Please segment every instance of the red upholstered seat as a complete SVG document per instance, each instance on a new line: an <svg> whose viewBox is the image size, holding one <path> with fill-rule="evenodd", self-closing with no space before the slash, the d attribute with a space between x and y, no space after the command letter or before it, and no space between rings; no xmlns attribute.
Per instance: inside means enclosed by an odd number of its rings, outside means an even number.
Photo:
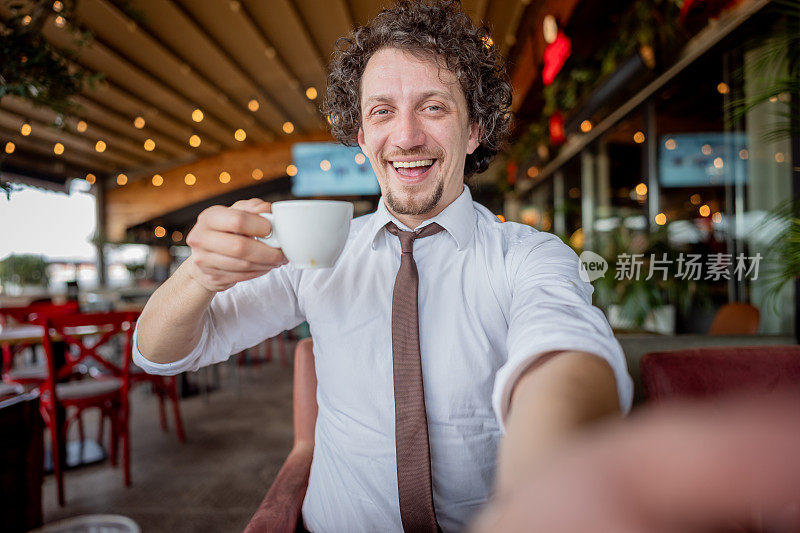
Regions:
<svg viewBox="0 0 800 533"><path fill-rule="evenodd" d="M640 368L645 397L649 401L657 401L675 398L704 398L737 391L754 391L765 392L788 387L800 389L800 345L774 345L768 346L703 348L649 353L642 357Z"/></svg>
<svg viewBox="0 0 800 533"><path fill-rule="evenodd" d="M245 533L286 533L305 530L302 523L301 514L302 505L307 488L314 446L314 433L318 407L316 401L317 380L315 370L312 339L299 340L295 350L293 407L294 429L294 446L258 509L247 526Z"/></svg>

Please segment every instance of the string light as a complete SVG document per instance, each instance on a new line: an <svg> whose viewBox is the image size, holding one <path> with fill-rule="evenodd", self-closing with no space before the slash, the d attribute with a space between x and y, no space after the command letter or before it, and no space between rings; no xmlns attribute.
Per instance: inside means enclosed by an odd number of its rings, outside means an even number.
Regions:
<svg viewBox="0 0 800 533"><path fill-rule="evenodd" d="M326 171L330 170L331 166L331 165L330 161L324 159L320 162L320 166L321 170Z"/></svg>
<svg viewBox="0 0 800 533"><path fill-rule="evenodd" d="M203 112L198 108L194 109L191 116L194 121L199 123L203 120L204 116Z"/></svg>
<svg viewBox="0 0 800 533"><path fill-rule="evenodd" d="M645 196L647 193L648 189L646 184L644 183L640 183L635 186L635 191L638 196Z"/></svg>
<svg viewBox="0 0 800 533"><path fill-rule="evenodd" d="M776 162L779 163L783 163L785 160L785 156L783 152L777 152L774 157Z"/></svg>
<svg viewBox="0 0 800 533"><path fill-rule="evenodd" d="M487 49L491 49L494 43L492 38L488 36L485 36L483 39L484 45Z"/></svg>
<svg viewBox="0 0 800 533"><path fill-rule="evenodd" d="M160 238L164 237L166 234L166 230L163 226L158 226L154 229L154 233L155 237Z"/></svg>
<svg viewBox="0 0 800 533"><path fill-rule="evenodd" d="M291 134L294 130L294 126L292 122L288 121L282 125L282 129L284 133L289 134Z"/></svg>
<svg viewBox="0 0 800 533"><path fill-rule="evenodd" d="M749 153L747 149L743 149L739 151L739 158L743 160L747 160L749 157Z"/></svg>
<svg viewBox="0 0 800 533"><path fill-rule="evenodd" d="M76 127L77 131L82 133L86 131L88 127L87 123L86 122L81 120L77 123Z"/></svg>
<svg viewBox="0 0 800 533"><path fill-rule="evenodd" d="M30 124L26 122L27 123L23 123L20 129L20 133L24 136L27 136L31 134L32 128Z"/></svg>
<svg viewBox="0 0 800 533"><path fill-rule="evenodd" d="M149 138L145 140L144 145L144 149L147 151L153 151L155 148L155 142L151 139Z"/></svg>
<svg viewBox="0 0 800 533"><path fill-rule="evenodd" d="M251 175L253 179L257 180L261 180L263 177L263 172L260 168L256 168L252 171Z"/></svg>
<svg viewBox="0 0 800 533"><path fill-rule="evenodd" d="M706 203L699 208L699 214L704 217L706 217L710 215L710 208Z"/></svg>
<svg viewBox="0 0 800 533"><path fill-rule="evenodd" d="M64 145L58 142L54 144L53 150L56 155L60 155L63 154L64 150Z"/></svg>
<svg viewBox="0 0 800 533"><path fill-rule="evenodd" d="M134 120L134 126L138 129L143 129L146 123L145 120L142 116L136 116Z"/></svg>
<svg viewBox="0 0 800 533"><path fill-rule="evenodd" d="M106 149L106 144L103 140L98 140L95 146L95 150L100 153L104 152Z"/></svg>
<svg viewBox="0 0 800 533"><path fill-rule="evenodd" d="M638 131L634 133L633 138L634 142L638 144L642 144L645 140L645 136L643 132L642 131Z"/></svg>
<svg viewBox="0 0 800 533"><path fill-rule="evenodd" d="M718 169L722 169L724 165L723 159L720 157L718 157L714 159L713 163L714 167Z"/></svg>
<svg viewBox="0 0 800 533"><path fill-rule="evenodd" d="M291 164L286 167L286 174L293 177L293 176L297 175L298 171L298 170L296 166L292 164Z"/></svg>
<svg viewBox="0 0 800 533"><path fill-rule="evenodd" d="M64 27L66 23L66 21L64 17L60 15L56 17L54 21L56 26L60 28Z"/></svg>
<svg viewBox="0 0 800 533"><path fill-rule="evenodd" d="M730 90L728 85L724 82L720 82L717 86L717 91L721 94L728 94Z"/></svg>
<svg viewBox="0 0 800 533"><path fill-rule="evenodd" d="M85 180L90 184L94 184L96 181L96 177L94 174L90 173L89 173L85 176Z"/></svg>
<svg viewBox="0 0 800 533"><path fill-rule="evenodd" d="M219 175L219 180L221 183L226 184L230 182L231 180L231 176L228 172L224 171L222 171Z"/></svg>
<svg viewBox="0 0 800 533"><path fill-rule="evenodd" d="M363 153L359 153L357 154L356 154L354 159L357 164L362 165L366 162L366 158L364 154Z"/></svg>
<svg viewBox="0 0 800 533"><path fill-rule="evenodd" d="M696 194L691 195L690 200L691 204L696 205L698 205L702 202L700 194L694 193Z"/></svg>
<svg viewBox="0 0 800 533"><path fill-rule="evenodd" d="M712 147L708 144L706 144L701 147L701 152L705 155L711 155L712 153Z"/></svg>
<svg viewBox="0 0 800 533"><path fill-rule="evenodd" d="M312 87L307 88L306 93L305 91L306 96L309 100L313 100L317 98L318 94L316 88L312 86Z"/></svg>
<svg viewBox="0 0 800 533"><path fill-rule="evenodd" d="M180 242L183 238L183 234L179 231L174 231L172 234L172 238L173 242Z"/></svg>
<svg viewBox="0 0 800 533"><path fill-rule="evenodd" d="M251 99L248 103L248 109L252 112L256 112L259 108L259 102L255 99Z"/></svg>
<svg viewBox="0 0 800 533"><path fill-rule="evenodd" d="M240 142L244 141L246 138L246 131L240 128L234 132L234 139Z"/></svg>
<svg viewBox="0 0 800 533"><path fill-rule="evenodd" d="M662 212L662 213L657 214L655 217L655 221L657 225L662 225L666 224L667 220L666 214Z"/></svg>
<svg viewBox="0 0 800 533"><path fill-rule="evenodd" d="M159 187L163 184L164 180L162 176L158 174L155 174L152 179L152 184L157 187Z"/></svg>
<svg viewBox="0 0 800 533"><path fill-rule="evenodd" d="M121 173L117 176L116 180L118 185L123 186L127 184L128 178L125 174Z"/></svg>
<svg viewBox="0 0 800 533"><path fill-rule="evenodd" d="M185 176L184 180L185 184L191 186L195 184L196 182L196 176L195 176L191 173L187 173Z"/></svg>
<svg viewBox="0 0 800 533"><path fill-rule="evenodd" d="M580 126L580 130L585 133L586 133L590 132L593 126L592 125L591 121L587 120L585 120L581 122Z"/></svg>
<svg viewBox="0 0 800 533"><path fill-rule="evenodd" d="M53 3L53 9L56 13L60 13L63 9L63 4L61 1L57 0Z"/></svg>
<svg viewBox="0 0 800 533"><path fill-rule="evenodd" d="M535 166L532 166L528 168L527 172L527 176L530 178L536 178L539 174L539 168Z"/></svg>
<svg viewBox="0 0 800 533"><path fill-rule="evenodd" d="M5 148L5 152L8 154L12 154L15 150L15 144L10 141L6 143Z"/></svg>
<svg viewBox="0 0 800 533"><path fill-rule="evenodd" d="M201 143L201 140L199 136L195 134L194 134L190 136L189 141L189 145L192 147L199 147Z"/></svg>
<svg viewBox="0 0 800 533"><path fill-rule="evenodd" d="M722 222L722 216L721 212L715 212L712 216L712 220L713 222L718 224Z"/></svg>
<svg viewBox="0 0 800 533"><path fill-rule="evenodd" d="M665 146L667 150L673 150L676 148L677 144L675 140L671 138L665 141Z"/></svg>

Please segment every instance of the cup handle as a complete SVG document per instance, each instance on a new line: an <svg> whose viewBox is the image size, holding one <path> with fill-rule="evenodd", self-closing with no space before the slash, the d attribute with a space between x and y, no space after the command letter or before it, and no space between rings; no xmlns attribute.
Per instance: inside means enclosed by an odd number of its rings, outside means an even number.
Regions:
<svg viewBox="0 0 800 533"><path fill-rule="evenodd" d="M269 221L271 225L271 230L269 234L264 237L258 237L257 239L262 242L272 247L277 248L281 247L274 230L274 214L270 213L259 213L259 215L263 217Z"/></svg>

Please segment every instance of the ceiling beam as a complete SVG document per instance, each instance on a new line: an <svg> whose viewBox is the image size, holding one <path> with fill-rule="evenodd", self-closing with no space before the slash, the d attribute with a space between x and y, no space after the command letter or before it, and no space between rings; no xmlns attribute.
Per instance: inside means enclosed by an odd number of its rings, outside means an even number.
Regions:
<svg viewBox="0 0 800 533"><path fill-rule="evenodd" d="M338 0L341 7L342 11L345 15L348 26L351 30L356 28L355 18L354 18L352 9L350 5L348 0Z"/></svg>
<svg viewBox="0 0 800 533"><path fill-rule="evenodd" d="M105 79L96 90L83 91L82 97L106 109L116 110L120 115L124 116L129 124L133 127L133 120L138 114L146 119L146 129L157 131L176 140L180 145L188 147L188 140L194 130L179 119L151 104L140 99L123 88ZM208 155L220 152L224 148L212 138L205 137L198 148L189 148L192 153L196 152ZM80 96L76 99L80 102Z"/></svg>
<svg viewBox="0 0 800 533"><path fill-rule="evenodd" d="M26 151L35 153L45 158L55 158L52 148L28 137L21 136L17 130L7 128L2 124L0 124L0 138L4 141L11 140L18 147L22 148ZM63 154L57 157L62 158L66 161L82 167L87 171L97 174L109 174L115 171L115 166L109 162L95 158L73 150L66 150ZM6 142L3 142L3 148Z"/></svg>
<svg viewBox="0 0 800 533"><path fill-rule="evenodd" d="M51 152L55 143L61 143L65 149L65 153L71 151L79 152L106 162L117 167L135 166L140 162L108 146L103 153L95 151L95 143L86 138L61 129L52 128L49 124L27 119L32 127L32 132L28 137L46 146L49 145ZM19 128L26 119L25 116L16 114L4 109L0 109L0 126L10 130L19 132Z"/></svg>
<svg viewBox="0 0 800 533"><path fill-rule="evenodd" d="M488 24L488 21L485 21L488 10L488 6L489 0L477 0L475 12L476 12L477 22L480 24Z"/></svg>
<svg viewBox="0 0 800 533"><path fill-rule="evenodd" d="M271 125L258 116L249 111L241 102L241 98L226 91L195 68L188 75L195 78L193 86L204 86L205 90L216 95L223 94L227 99L226 104L239 114L238 123L227 116L217 118L233 129L242 126L241 120L256 128L249 136L253 140L265 142L271 135L278 131L279 125ZM140 25L136 25L135 34L145 41L163 55L165 60L173 62L176 70L189 63L153 33ZM166 78L140 62L134 62L130 56L122 53L110 42L99 38L100 29L93 28L94 39L121 56L125 56L130 62L160 81L163 85L170 86L185 96L189 100L197 100L185 94L181 86L175 86L174 80ZM85 0L80 4L85 10L104 9L108 15L118 19L121 25L128 27L136 23L112 3L107 0ZM209 109L208 102L196 102ZM98 17L86 19L89 24ZM251 80L245 75L245 80L252 85ZM258 90L254 85L253 89Z"/></svg>
<svg viewBox="0 0 800 533"><path fill-rule="evenodd" d="M296 23L301 29L301 36L307 43L313 52L318 66L323 73L325 72L327 67L325 58L315 39L313 37L310 29L302 14L292 0L284 0L283 2L287 9L292 15Z"/></svg>
<svg viewBox="0 0 800 533"><path fill-rule="evenodd" d="M224 46L211 35L194 16L178 2L171 3L186 20L190 22L197 30L220 54L228 63L238 71L256 87L259 94L278 116L285 117L284 121L289 120L297 123L297 117L293 117L273 96L266 92L260 83L256 81L243 65L227 52ZM266 40L258 27L254 25L248 17L242 17L243 22L251 27L263 42L265 49L271 49L275 53L273 60L279 68L289 79L294 81L299 87L299 83L288 68L285 63L279 56L276 49ZM299 124L296 124L296 131L300 131ZM244 9L243 5L240 9Z"/></svg>
<svg viewBox="0 0 800 533"><path fill-rule="evenodd" d="M163 159L168 156L162 152L154 151L149 152L145 150L142 142L135 142L127 138L117 135L112 131L106 130L92 123L91 127L87 121L87 130L83 132L77 132L78 119L74 115L62 118L66 132L76 132L77 136L94 142L101 139L110 146L129 156L145 162L151 162ZM48 108L34 106L27 101L12 95L4 97L0 104L0 108L19 114L28 119L33 119L44 124L55 124L59 115Z"/></svg>

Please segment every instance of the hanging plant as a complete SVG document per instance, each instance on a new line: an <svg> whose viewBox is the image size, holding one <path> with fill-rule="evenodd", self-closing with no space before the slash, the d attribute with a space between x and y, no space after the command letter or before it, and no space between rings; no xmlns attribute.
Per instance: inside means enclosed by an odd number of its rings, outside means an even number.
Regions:
<svg viewBox="0 0 800 533"><path fill-rule="evenodd" d="M12 12L11 18L0 27L0 99L11 94L40 107L46 107L61 115L66 115L78 108L71 98L82 91L85 83L92 87L103 75L89 72L76 64L73 60L76 50L60 50L47 41L41 32L47 22L53 22L73 33L76 49L86 44L91 36L87 33L74 30L72 25L66 25L74 13L74 2L70 0L56 1L42 0L24 4L6 0Z"/></svg>

